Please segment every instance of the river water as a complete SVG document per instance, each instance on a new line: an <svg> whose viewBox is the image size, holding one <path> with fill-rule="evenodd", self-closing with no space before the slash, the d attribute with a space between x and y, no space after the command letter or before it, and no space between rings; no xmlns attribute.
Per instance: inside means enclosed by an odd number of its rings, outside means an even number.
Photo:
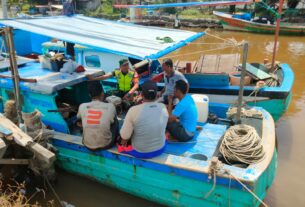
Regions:
<svg viewBox="0 0 305 207"><path fill-rule="evenodd" d="M279 159L277 175L272 187L269 190L265 199L266 203L270 206L305 206L305 179L301 179L305 174L305 167L303 166L305 158L305 93L305 37L284 37L280 36L276 60L281 62L290 64L295 73L295 81L293 89L293 97L289 109L276 125L276 129L278 137L279 152L278 161ZM55 189L61 199L78 207L92 207L115 206L129 207L134 206L159 206L159 205L119 191L115 189L94 182L88 179L73 175L59 170L59 176ZM203 53L230 53L239 50L235 48L224 48L226 44L210 44L223 42L223 39L231 38L238 42L244 40L249 42L248 62L261 62L266 58L271 60L274 41L273 35L267 35L221 31L209 31L213 36L207 35L193 43L170 55L180 55L174 59L194 60L198 59L200 55L199 51L206 51ZM218 38L214 37L216 34Z"/></svg>

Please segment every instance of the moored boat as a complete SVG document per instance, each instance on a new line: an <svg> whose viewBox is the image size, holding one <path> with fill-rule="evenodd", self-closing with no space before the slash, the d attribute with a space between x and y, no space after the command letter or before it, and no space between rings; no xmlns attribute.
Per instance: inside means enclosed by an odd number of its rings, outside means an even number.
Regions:
<svg viewBox="0 0 305 207"><path fill-rule="evenodd" d="M276 25L272 24L268 24L255 22L243 19L237 18L233 18L235 17L231 14L223 13L224 12L213 11L213 14L219 18L224 29L228 30L241 31L259 33L271 34L275 34L276 29ZM305 35L305 25L300 24L282 23L281 22L280 29L280 34L285 35L292 35L301 36Z"/></svg>
<svg viewBox="0 0 305 207"><path fill-rule="evenodd" d="M34 79L38 82L21 82L20 86L23 103L23 111L30 112L36 109L43 114L42 119L45 125L55 130L52 142L57 149L57 165L70 172L85 176L140 197L170 206L224 206L228 205L239 206L259 206L266 194L266 190L270 187L275 176L277 165L277 152L275 146L275 131L274 122L270 114L260 107L250 111L254 116L246 115L242 117L242 123L254 127L261 138L261 142L266 155L256 163L246 164L237 163L229 164L220 157L220 144L231 123L229 114L227 121L215 123L199 123L202 127L195 138L189 142L183 143L169 142L166 151L163 155L150 159L144 160L118 153L115 147L108 150L92 152L83 146L80 131L75 124L75 110L62 110L62 106L67 109L67 104L73 109L83 102L90 101L87 91L85 75L90 74L100 75L101 71L97 69L86 69L86 72L69 74L54 72L41 68L39 63L28 63L27 65L19 68L19 73L22 78ZM12 79L0 78L0 88L3 104L10 99L13 88ZM219 112L225 118L227 110L222 112L220 107ZM5 76L9 72L2 72ZM217 105L213 110L217 110Z"/></svg>

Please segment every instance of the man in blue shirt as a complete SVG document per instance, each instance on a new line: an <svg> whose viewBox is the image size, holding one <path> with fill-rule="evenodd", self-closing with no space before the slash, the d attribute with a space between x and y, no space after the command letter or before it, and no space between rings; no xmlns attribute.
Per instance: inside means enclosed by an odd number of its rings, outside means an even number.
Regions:
<svg viewBox="0 0 305 207"><path fill-rule="evenodd" d="M173 111L173 99L170 95L168 99L169 101L168 109L169 115L169 121L167 127L168 131L173 138L183 142L188 141L194 137L196 130L198 115L197 109L194 101L192 97L188 93L187 95L188 89L188 84L182 80L178 80L175 85L174 90L174 96L180 100Z"/></svg>

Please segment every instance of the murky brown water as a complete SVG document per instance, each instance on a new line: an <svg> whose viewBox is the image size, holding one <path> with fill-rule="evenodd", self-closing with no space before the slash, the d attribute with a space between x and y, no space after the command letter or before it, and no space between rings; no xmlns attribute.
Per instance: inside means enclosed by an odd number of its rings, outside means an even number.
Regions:
<svg viewBox="0 0 305 207"><path fill-rule="evenodd" d="M279 149L279 162L277 175L272 187L267 194L266 203L271 206L305 206L305 180L301 177L305 175L305 168L304 164L305 156L305 79L305 37L280 37L277 60L290 64L295 73L295 81L292 102L288 111L277 124L277 129ZM78 207L83 206L89 207L114 206L122 206L126 207L133 206L158 206L158 204L152 203L108 187L96 183L87 179L72 175L65 172L59 172L59 179L55 189L62 199ZM216 32L210 31L214 34L218 34L221 38L233 38L238 41L245 40L249 42L249 49L248 60L253 62L262 61L265 57L271 59L274 37L269 35L263 35L246 33L230 32ZM215 43L221 41L208 36L202 38L195 42L199 44L192 44L171 55L183 54L183 59L196 60L200 54L192 55L186 55L189 53L221 47L221 45L209 44L201 44L202 43ZM217 52L225 53L234 52L233 48L228 48ZM211 54L217 51L210 51Z"/></svg>

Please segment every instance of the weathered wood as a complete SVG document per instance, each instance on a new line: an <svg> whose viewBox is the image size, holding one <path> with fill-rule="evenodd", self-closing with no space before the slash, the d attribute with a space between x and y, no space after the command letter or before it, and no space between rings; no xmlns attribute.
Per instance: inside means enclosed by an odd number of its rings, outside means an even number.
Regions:
<svg viewBox="0 0 305 207"><path fill-rule="evenodd" d="M29 159L0 159L0 165L27 165L31 162L30 161Z"/></svg>
<svg viewBox="0 0 305 207"><path fill-rule="evenodd" d="M174 69L179 70L184 70L185 73L187 71L185 71L186 69L186 65L187 63L191 63L191 71L194 72L197 67L197 61L189 61L177 60L174 64Z"/></svg>
<svg viewBox="0 0 305 207"><path fill-rule="evenodd" d="M237 54L231 54L211 55L203 55L199 58L197 66L195 69L196 72L201 73L229 73L235 71L235 69L238 65L240 60L240 55L236 53Z"/></svg>
<svg viewBox="0 0 305 207"><path fill-rule="evenodd" d="M6 143L1 139L0 140L0 157L1 159L4 155L6 151L7 147Z"/></svg>
<svg viewBox="0 0 305 207"><path fill-rule="evenodd" d="M30 137L30 136L25 133L12 122L6 118L2 115L0 115L0 123L8 129L8 130L12 131L12 135L14 139L15 142L19 145L23 147L27 147L30 150L35 153L37 159L38 159L47 163L51 163L54 162L55 158L55 154L46 149L39 144L32 141L34 140Z"/></svg>
<svg viewBox="0 0 305 207"><path fill-rule="evenodd" d="M37 81L37 79L23 78L20 77L20 79L19 77L20 81L32 83L36 83ZM0 75L0 78L5 78L12 79L12 76L2 75Z"/></svg>

